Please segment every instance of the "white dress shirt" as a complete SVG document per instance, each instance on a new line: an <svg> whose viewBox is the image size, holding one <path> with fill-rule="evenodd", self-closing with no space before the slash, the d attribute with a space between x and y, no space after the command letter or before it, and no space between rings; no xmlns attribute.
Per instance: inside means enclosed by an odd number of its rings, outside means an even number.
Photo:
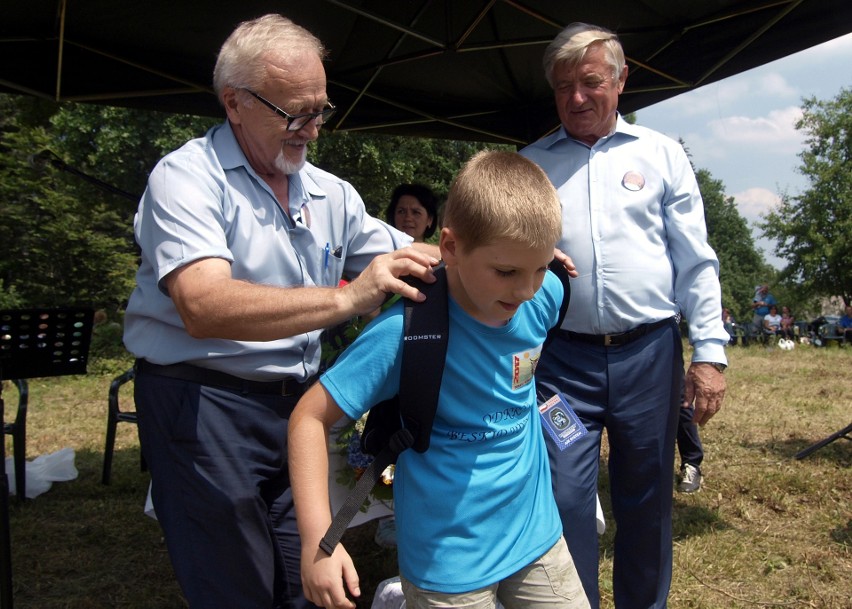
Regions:
<svg viewBox="0 0 852 609"><path fill-rule="evenodd" d="M571 281L571 302L562 328L585 334L617 334L682 313L689 322L689 339L695 348L693 361L727 363L723 349L729 338L721 320L721 290L718 278L718 259L707 241L703 204L694 173L683 148L676 141L646 128L629 124L619 115L615 131L591 147L568 136L563 129L523 149L520 153L541 165L557 189L562 204L563 232L558 247L572 257L580 276Z"/></svg>

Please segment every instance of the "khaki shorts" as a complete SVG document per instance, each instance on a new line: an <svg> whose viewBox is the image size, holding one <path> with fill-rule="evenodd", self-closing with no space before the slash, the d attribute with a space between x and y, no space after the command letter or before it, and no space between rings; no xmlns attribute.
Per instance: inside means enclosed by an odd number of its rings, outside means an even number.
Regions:
<svg viewBox="0 0 852 609"><path fill-rule="evenodd" d="M589 604L564 538L560 540L541 557L512 575L490 586L469 592L453 594L422 590L401 576L401 582L407 609L459 608L468 609L494 609L498 600L507 609L538 609L551 608L574 609L589 609Z"/></svg>

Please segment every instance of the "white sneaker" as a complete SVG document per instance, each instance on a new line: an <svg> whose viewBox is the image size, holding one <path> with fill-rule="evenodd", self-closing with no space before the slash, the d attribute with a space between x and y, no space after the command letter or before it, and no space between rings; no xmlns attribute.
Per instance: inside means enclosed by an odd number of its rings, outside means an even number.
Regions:
<svg viewBox="0 0 852 609"><path fill-rule="evenodd" d="M690 464L683 464L681 467L681 480L677 487L678 492L685 493L693 493L699 491L700 489L702 478L700 470L698 467Z"/></svg>

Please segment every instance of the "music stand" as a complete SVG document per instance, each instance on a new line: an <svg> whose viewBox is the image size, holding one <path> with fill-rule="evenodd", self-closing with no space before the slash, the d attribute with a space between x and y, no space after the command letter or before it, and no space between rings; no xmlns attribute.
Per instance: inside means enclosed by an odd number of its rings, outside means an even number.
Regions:
<svg viewBox="0 0 852 609"><path fill-rule="evenodd" d="M2 381L86 373L93 323L94 309L81 307L0 310L0 421L4 421L4 405L2 395ZM9 482L5 470L5 438L0 447L0 459L4 465L3 474L0 478L0 609L12 609L12 591L11 544L9 513ZM19 496L23 492L25 480L16 480Z"/></svg>

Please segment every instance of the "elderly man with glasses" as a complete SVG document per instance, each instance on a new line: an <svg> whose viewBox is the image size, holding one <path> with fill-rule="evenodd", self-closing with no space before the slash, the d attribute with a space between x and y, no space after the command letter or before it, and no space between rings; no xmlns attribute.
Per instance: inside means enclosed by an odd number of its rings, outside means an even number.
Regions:
<svg viewBox="0 0 852 609"><path fill-rule="evenodd" d="M135 392L142 450L152 476L152 499L181 588L192 609L306 607L299 574L300 548L288 478L286 438L289 414L319 368L321 330L376 309L391 292L422 299L400 276L413 275L432 282L433 250L408 248L411 238L367 214L362 199L349 184L305 162L307 146L336 111L327 96L323 45L311 33L276 14L240 24L222 46L214 72L214 86L228 120L163 158L152 171L135 219L135 235L141 250L141 262L126 314L125 344L137 358ZM343 274L356 277L344 287L337 287Z"/></svg>

